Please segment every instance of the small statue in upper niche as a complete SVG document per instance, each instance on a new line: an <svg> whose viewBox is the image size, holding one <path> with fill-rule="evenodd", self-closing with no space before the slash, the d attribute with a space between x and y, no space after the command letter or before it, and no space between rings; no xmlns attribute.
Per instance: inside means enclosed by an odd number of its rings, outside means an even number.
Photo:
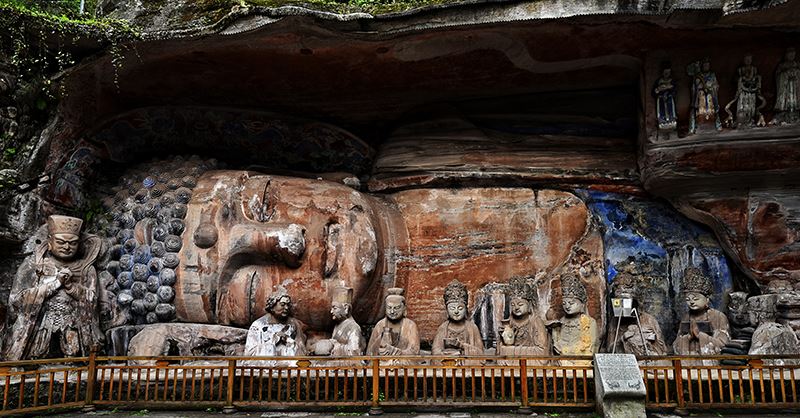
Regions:
<svg viewBox="0 0 800 418"><path fill-rule="evenodd" d="M743 61L743 65L738 69L737 86L737 91L735 97L724 107L728 115L725 126L741 128L746 128L754 126L764 127L766 124L760 110L766 105L766 100L761 93L761 77L758 73L753 61L752 55L746 55ZM730 108L735 101L736 103L736 114L735 121Z"/></svg>
<svg viewBox="0 0 800 418"><path fill-rule="evenodd" d="M367 355L376 356L407 356L419 354L420 340L417 326L414 321L405 317L406 311L406 306L402 288L389 288L385 301L385 318L381 319L373 328L367 349ZM389 359L391 363L398 364L403 362Z"/></svg>
<svg viewBox="0 0 800 418"><path fill-rule="evenodd" d="M777 92L776 103L774 107L775 115L772 124L792 124L800 121L800 64L796 60L796 52L794 48L787 48L784 59L779 65L776 71Z"/></svg>
<svg viewBox="0 0 800 418"><path fill-rule="evenodd" d="M444 294L444 300L447 311L448 319L440 325L433 340L432 349L433 355L451 355L455 356L466 355L483 355L483 344L480 332L475 323L468 319L468 291L465 285L455 279L446 286Z"/></svg>
<svg viewBox="0 0 800 418"><path fill-rule="evenodd" d="M245 356L266 356L273 357L288 356L302 356L306 354L306 344L305 325L293 316L293 306L291 298L285 291L281 290L270 295L266 303L266 314L253 322L248 331L245 347Z"/></svg>
<svg viewBox="0 0 800 418"><path fill-rule="evenodd" d="M552 329L553 347L554 354L561 355L591 355L597 352L599 339L596 320L585 313L585 306L587 299L587 294L583 284L576 275L568 274L561 279L562 297L562 307L566 315L555 322Z"/></svg>
<svg viewBox="0 0 800 418"><path fill-rule="evenodd" d="M315 345L314 350L316 355L328 355L336 357L353 356L358 356L362 354L366 344L361 328L353 318L351 313L352 307L352 288L340 287L334 290L333 300L331 306L331 314L334 321L337 322L333 330L332 338L318 341Z"/></svg>
<svg viewBox="0 0 800 418"><path fill-rule="evenodd" d="M719 85L715 74L711 69L710 61L707 58L702 61L693 63L687 68L687 72L692 78L692 98L690 124L690 133L694 134L701 125L712 124L717 131L721 130L722 126L719 116L719 102L718 95Z"/></svg>
<svg viewBox="0 0 800 418"><path fill-rule="evenodd" d="M525 278L513 278L508 286L511 318L503 321L503 327L498 331L499 338L497 344L498 355L505 356L523 355L530 356L549 355L549 341L547 331L544 323L536 312L536 295L534 290Z"/></svg>
<svg viewBox="0 0 800 418"><path fill-rule="evenodd" d="M94 263L97 259L102 247L100 239L95 235L81 234L83 220L66 216L52 215L47 220L48 239L37 247L35 253L27 258L17 272L9 297L10 325L4 358L11 361L23 359L86 356L94 348L100 347L104 338L99 326L99 301L101 297Z"/></svg>
<svg viewBox="0 0 800 418"><path fill-rule="evenodd" d="M729 325L727 317L719 311L709 307L709 297L713 292L710 281L699 268L689 267L684 272L681 292L688 306L689 312L681 321L678 336L672 345L676 355L716 355L720 353L722 348L729 340Z"/></svg>
<svg viewBox="0 0 800 418"><path fill-rule="evenodd" d="M677 87L671 73L669 66L664 65L662 71L661 77L657 80L653 89L653 94L656 101L656 112L659 130L675 130L677 126L677 116L675 99L677 92Z"/></svg>
<svg viewBox="0 0 800 418"><path fill-rule="evenodd" d="M623 301L628 298L632 300L632 308L636 308L636 315L620 312L618 317L609 322L608 330L606 338L606 351L640 355L667 355L667 350L662 331L656 318L639 308L636 286L636 277L628 271L620 271L614 279L612 289L613 298Z"/></svg>

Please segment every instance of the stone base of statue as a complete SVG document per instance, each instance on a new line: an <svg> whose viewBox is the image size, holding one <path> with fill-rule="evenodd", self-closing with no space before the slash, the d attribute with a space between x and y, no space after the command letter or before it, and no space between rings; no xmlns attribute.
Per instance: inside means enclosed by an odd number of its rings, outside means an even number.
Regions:
<svg viewBox="0 0 800 418"><path fill-rule="evenodd" d="M645 408L646 392L645 385L636 358L633 354L594 354L594 371L597 412L605 418L646 418Z"/></svg>

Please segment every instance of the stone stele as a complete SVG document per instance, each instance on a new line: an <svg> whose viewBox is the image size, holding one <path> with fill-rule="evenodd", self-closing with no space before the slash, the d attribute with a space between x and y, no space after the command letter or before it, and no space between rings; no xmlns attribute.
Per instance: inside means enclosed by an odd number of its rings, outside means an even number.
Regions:
<svg viewBox="0 0 800 418"><path fill-rule="evenodd" d="M596 380L595 387L598 413L607 418L645 418L645 400L646 394L645 385L637 363L636 358L633 354L594 354L594 375Z"/></svg>

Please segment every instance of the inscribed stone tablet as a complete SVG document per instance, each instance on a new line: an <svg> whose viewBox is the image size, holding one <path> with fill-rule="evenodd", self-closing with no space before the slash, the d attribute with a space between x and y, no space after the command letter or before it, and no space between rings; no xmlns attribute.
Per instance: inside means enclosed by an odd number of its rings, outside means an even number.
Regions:
<svg viewBox="0 0 800 418"><path fill-rule="evenodd" d="M603 391L606 396L643 396L645 393L645 389L641 374L635 356L631 354L595 354L595 375L601 382Z"/></svg>

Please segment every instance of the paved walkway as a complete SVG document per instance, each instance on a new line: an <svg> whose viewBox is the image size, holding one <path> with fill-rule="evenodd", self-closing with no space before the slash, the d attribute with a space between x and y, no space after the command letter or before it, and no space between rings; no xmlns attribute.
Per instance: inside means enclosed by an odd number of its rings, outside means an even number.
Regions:
<svg viewBox="0 0 800 418"><path fill-rule="evenodd" d="M233 414L224 414L218 411L149 411L145 410L135 411L102 410L92 413L70 413L57 415L53 417L86 418L98 418L102 417L111 418L145 417L150 418L193 418L214 417L218 418L229 417L276 418L338 418L352 416L369 416L365 413L355 412L321 413L317 412L240 412ZM390 418L484 418L521 417L517 414L498 412L471 412L435 413L415 413L386 413L381 417ZM800 416L798 412L788 413L768 413L762 414L755 411L749 412L726 412L711 412L693 413L688 416L692 418L744 418L749 417L770 418L784 418ZM555 412L546 413L542 412L529 415L540 418L598 418L599 416L593 413ZM666 413L650 413L647 418L684 418L677 415Z"/></svg>

